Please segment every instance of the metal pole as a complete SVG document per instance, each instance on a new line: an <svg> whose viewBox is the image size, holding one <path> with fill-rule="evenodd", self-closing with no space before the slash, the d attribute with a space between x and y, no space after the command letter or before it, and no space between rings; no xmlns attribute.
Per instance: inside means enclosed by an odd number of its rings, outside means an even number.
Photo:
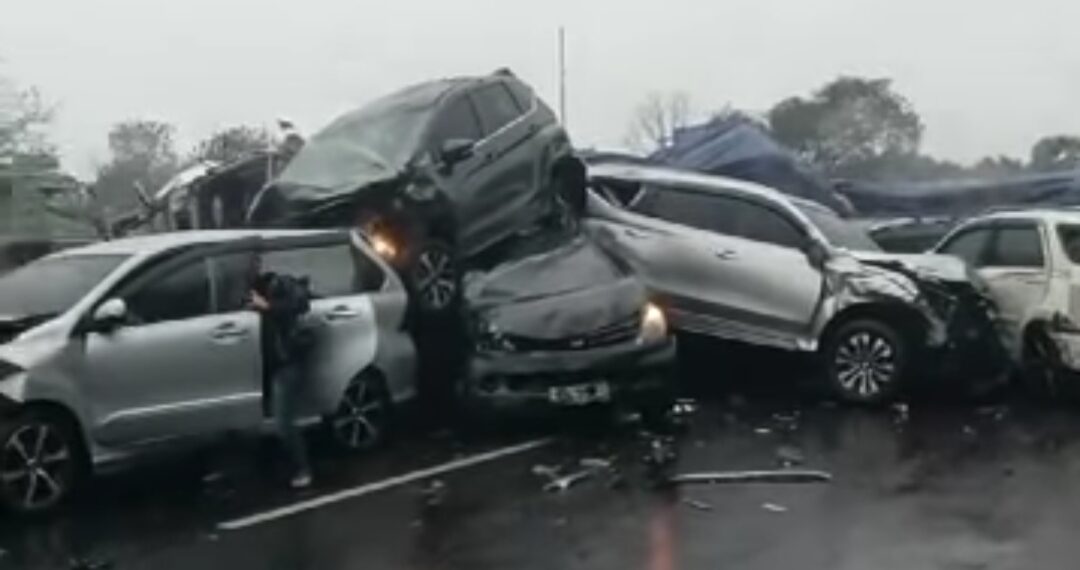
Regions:
<svg viewBox="0 0 1080 570"><path fill-rule="evenodd" d="M565 29L560 25L558 33L559 82L559 114L564 127L568 125L568 120L566 108L566 79L565 56Z"/></svg>

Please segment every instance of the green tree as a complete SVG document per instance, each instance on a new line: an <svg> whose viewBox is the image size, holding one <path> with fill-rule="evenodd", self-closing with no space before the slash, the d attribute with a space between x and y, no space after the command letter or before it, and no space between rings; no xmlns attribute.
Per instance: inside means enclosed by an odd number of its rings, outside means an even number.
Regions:
<svg viewBox="0 0 1080 570"><path fill-rule="evenodd" d="M252 153L268 149L274 140L270 132L264 128L245 126L235 126L217 132L199 143L192 152L188 160L193 162L199 160L210 160L225 164L233 162Z"/></svg>
<svg viewBox="0 0 1080 570"><path fill-rule="evenodd" d="M892 89L891 80L841 77L824 86L808 97L791 97L775 105L766 115L774 137L810 162L837 176L866 175L868 164L881 163L883 159L903 157L917 153L923 130L921 119L906 98Z"/></svg>
<svg viewBox="0 0 1080 570"><path fill-rule="evenodd" d="M42 169L54 168L58 165L55 148L47 141L44 131L53 117L53 109L46 106L37 90L20 88L10 79L0 75L0 165L18 162L44 166Z"/></svg>
<svg viewBox="0 0 1080 570"><path fill-rule="evenodd" d="M94 186L99 199L112 215L132 209L139 204L136 188L140 187L151 193L168 181L177 172L179 163L174 142L175 128L170 124L149 120L129 120L114 125L107 136L111 157L110 161L99 168Z"/></svg>
<svg viewBox="0 0 1080 570"><path fill-rule="evenodd" d="M1080 165L1080 137L1068 135L1054 135L1044 137L1037 141L1031 149L1029 166L1031 170L1040 171L1049 171L1076 168Z"/></svg>

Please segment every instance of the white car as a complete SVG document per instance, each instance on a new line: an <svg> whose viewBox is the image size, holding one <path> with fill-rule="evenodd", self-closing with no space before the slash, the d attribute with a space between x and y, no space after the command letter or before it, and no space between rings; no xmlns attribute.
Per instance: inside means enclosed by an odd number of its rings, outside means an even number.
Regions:
<svg viewBox="0 0 1080 570"><path fill-rule="evenodd" d="M1055 391L1062 374L1080 370L1080 267L1080 210L1040 210L1030 209L999 212L975 217L958 226L934 248L935 252L959 257L968 263L984 280L997 304L1007 346L1021 365L1026 377L1037 389Z"/></svg>

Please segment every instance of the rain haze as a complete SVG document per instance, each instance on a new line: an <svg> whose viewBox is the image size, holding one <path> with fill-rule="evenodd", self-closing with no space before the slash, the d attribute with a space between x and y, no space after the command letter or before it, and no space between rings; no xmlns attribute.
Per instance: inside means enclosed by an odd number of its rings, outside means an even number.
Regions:
<svg viewBox="0 0 1080 570"><path fill-rule="evenodd" d="M127 118L154 118L176 124L182 149L217 129L240 124L269 125L278 117L292 118L304 132L314 131L335 115L403 85L433 77L485 73L505 65L530 82L554 107L558 100L557 27L567 27L568 125L578 146L621 147L635 106L651 92L686 91L696 112L703 113L726 106L762 111L784 97L806 94L840 74L893 78L896 89L911 100L926 124L923 150L936 156L968 162L989 154L1024 155L1039 136L1080 131L1080 116L1073 110L1080 93L1080 54L1072 47L1079 6L1066 0L1032 0L1028 2L836 0L630 3L613 1L525 3L518 0L438 2L354 2L323 0L275 3L251 0L165 2L137 0L43 0L19 3L16 13L0 21L0 55L5 73L24 86L35 86L59 108L51 136L60 147L65 167L85 177L107 159L106 134L111 124Z"/></svg>

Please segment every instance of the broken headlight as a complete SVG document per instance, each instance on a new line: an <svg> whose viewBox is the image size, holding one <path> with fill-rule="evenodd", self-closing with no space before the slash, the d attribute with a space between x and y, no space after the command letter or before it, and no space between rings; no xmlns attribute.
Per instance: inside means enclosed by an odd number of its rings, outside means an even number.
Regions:
<svg viewBox="0 0 1080 570"><path fill-rule="evenodd" d="M516 350L514 343L503 334L494 324L480 319L475 328L476 350L485 352L500 351L507 352Z"/></svg>
<svg viewBox="0 0 1080 570"><path fill-rule="evenodd" d="M665 315L659 307L651 303L647 303L642 311L640 337L639 335L640 342L653 342L665 339L668 333L668 327Z"/></svg>

